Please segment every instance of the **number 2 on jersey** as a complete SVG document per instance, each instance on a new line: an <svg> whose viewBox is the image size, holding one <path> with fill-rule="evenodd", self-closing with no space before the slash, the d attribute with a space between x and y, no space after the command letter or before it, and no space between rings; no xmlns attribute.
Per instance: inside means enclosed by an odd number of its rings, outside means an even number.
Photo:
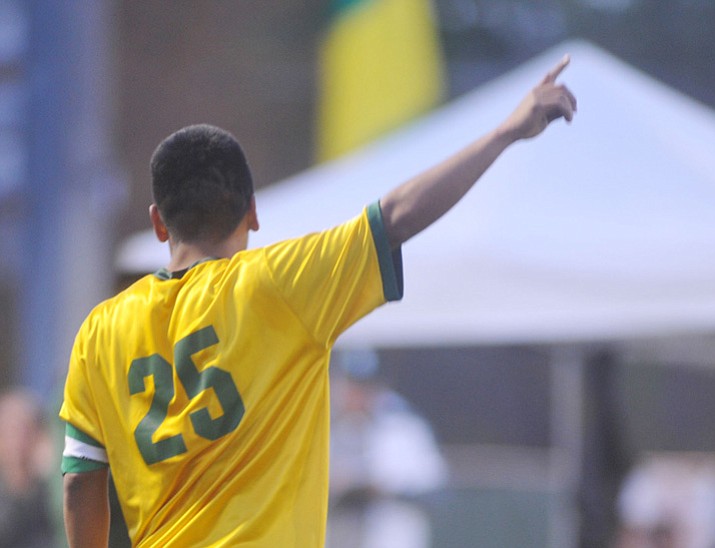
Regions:
<svg viewBox="0 0 715 548"><path fill-rule="evenodd" d="M224 413L215 419L210 416L208 409L204 407L190 413L189 417L196 434L208 440L215 440L236 429L242 418L245 410L241 397L229 372L213 365L199 370L193 360L193 355L218 343L218 338L213 327L208 326L185 337L177 342L174 348L174 359L177 376L189 399L193 399L205 390L212 388ZM151 376L154 383L154 393L149 410L136 427L134 434L139 449L145 462L150 465L173 457L188 451L181 433L154 441L153 437L168 415L168 407L175 394L173 370L174 366L158 354L153 354L147 357L136 359L131 363L128 374L128 382L131 395L146 392L145 378Z"/></svg>

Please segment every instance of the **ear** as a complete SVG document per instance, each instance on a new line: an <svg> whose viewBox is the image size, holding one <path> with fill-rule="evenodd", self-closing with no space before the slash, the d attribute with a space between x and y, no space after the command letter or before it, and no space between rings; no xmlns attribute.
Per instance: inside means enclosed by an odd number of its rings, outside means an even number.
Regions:
<svg viewBox="0 0 715 548"><path fill-rule="evenodd" d="M160 215L156 204L151 204L149 210L150 219L156 236L158 240L162 243L168 241L169 237L168 231Z"/></svg>
<svg viewBox="0 0 715 548"><path fill-rule="evenodd" d="M248 229L252 231L258 231L260 227L257 214L256 205L255 194L251 198L249 209L246 214L248 221Z"/></svg>

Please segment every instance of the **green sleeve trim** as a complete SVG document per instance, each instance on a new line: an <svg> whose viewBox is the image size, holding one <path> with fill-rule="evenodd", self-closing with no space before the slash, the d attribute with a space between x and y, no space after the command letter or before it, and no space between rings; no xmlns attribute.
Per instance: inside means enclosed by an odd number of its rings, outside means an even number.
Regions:
<svg viewBox="0 0 715 548"><path fill-rule="evenodd" d="M367 206L367 213L380 268L383 286L383 293L386 301L396 301L402 299L404 290L403 281L403 273L401 247L395 249L391 249L385 228L379 201Z"/></svg>
<svg viewBox="0 0 715 548"><path fill-rule="evenodd" d="M86 457L68 454L67 447L68 441L66 441L66 446L65 453L62 458L61 467L62 474L89 472L106 468L108 467L108 463L103 462ZM66 423L65 428L65 436L88 447L94 447L103 452L104 448L100 443L77 428L70 423Z"/></svg>
<svg viewBox="0 0 715 548"><path fill-rule="evenodd" d="M73 473L83 473L90 472L107 468L109 464L88 459L73 457L69 457L63 456L61 466L62 474Z"/></svg>
<svg viewBox="0 0 715 548"><path fill-rule="evenodd" d="M104 449L104 446L97 441L75 427L71 423L66 423L65 434L70 437L85 444Z"/></svg>

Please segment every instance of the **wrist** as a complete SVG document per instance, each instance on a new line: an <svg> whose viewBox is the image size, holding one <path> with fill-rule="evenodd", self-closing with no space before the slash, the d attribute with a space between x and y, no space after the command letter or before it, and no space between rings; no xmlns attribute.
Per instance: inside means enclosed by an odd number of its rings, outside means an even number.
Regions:
<svg viewBox="0 0 715 548"><path fill-rule="evenodd" d="M495 129L493 133L495 141L501 143L505 148L510 145L523 138L519 131L519 130L507 121L506 121Z"/></svg>

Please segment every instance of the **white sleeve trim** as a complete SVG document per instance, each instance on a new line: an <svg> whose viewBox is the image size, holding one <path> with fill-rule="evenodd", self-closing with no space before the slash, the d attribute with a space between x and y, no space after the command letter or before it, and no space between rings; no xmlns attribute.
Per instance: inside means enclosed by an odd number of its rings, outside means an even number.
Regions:
<svg viewBox="0 0 715 548"><path fill-rule="evenodd" d="M108 463L108 457L105 449L84 443L69 436L65 436L65 447L63 453L63 457L68 458L86 459L103 463Z"/></svg>

